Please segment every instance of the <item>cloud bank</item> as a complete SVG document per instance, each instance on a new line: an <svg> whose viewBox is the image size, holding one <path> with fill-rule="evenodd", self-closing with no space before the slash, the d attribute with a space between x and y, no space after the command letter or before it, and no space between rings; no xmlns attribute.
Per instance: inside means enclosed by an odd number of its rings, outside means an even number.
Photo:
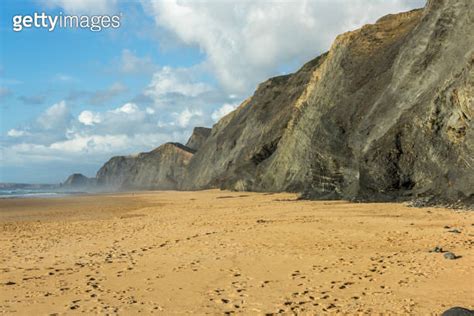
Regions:
<svg viewBox="0 0 474 316"><path fill-rule="evenodd" d="M206 63L227 91L237 93L247 93L260 81L269 76L276 75L283 68L293 68L327 50L336 35L376 20L383 15L407 10L424 5L424 1L392 0L343 0L261 1L240 0L209 1L173 0L166 1L154 0L144 0L143 4L154 16L157 25L170 31L181 41L190 45L197 45L206 55Z"/></svg>
<svg viewBox="0 0 474 316"><path fill-rule="evenodd" d="M19 167L25 165L60 162L73 164L94 163L98 166L114 155L123 155L151 150L163 143L171 141L185 142L195 126L210 126L221 116L230 111L229 104L234 100L234 96L227 96L213 86L194 78L195 69L163 67L153 75L149 84L143 89L142 94L148 98L147 104L129 101L108 110L101 109L97 107L83 110L76 114L72 105L64 99L46 108L35 120L8 131L0 149L3 159L2 168Z"/></svg>

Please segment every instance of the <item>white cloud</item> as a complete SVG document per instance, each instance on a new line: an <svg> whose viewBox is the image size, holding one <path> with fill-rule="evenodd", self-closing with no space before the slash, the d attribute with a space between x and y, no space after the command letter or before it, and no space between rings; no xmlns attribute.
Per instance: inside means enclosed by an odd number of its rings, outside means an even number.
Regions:
<svg viewBox="0 0 474 316"><path fill-rule="evenodd" d="M194 97L177 94L170 96L159 96L172 102L174 111L170 108L165 111L154 106L140 107L137 103L129 102L113 109L100 111L85 109L72 116L70 110L64 101L59 102L46 109L38 118L21 128L16 128L9 131L0 147L3 168L34 168L39 168L55 162L70 166L74 165L77 171L81 172L86 165L89 171L92 163L98 168L112 156L152 150L165 142L174 141L185 143L191 133L194 126L209 126L213 123L211 116L217 108L221 107L219 114L229 110L229 106L220 106L234 102L226 95L212 91Z"/></svg>
<svg viewBox="0 0 474 316"><path fill-rule="evenodd" d="M146 113L149 114L155 114L156 111L152 108L151 107L147 107L146 109Z"/></svg>
<svg viewBox="0 0 474 316"><path fill-rule="evenodd" d="M97 124L101 122L101 118L100 114L91 112L92 111L82 111L78 117L78 121L85 125L90 126Z"/></svg>
<svg viewBox="0 0 474 316"><path fill-rule="evenodd" d="M223 117L231 112L237 108L238 104L230 104L226 103L221 107L213 112L211 116L212 120L215 122L216 122Z"/></svg>
<svg viewBox="0 0 474 316"><path fill-rule="evenodd" d="M423 6L425 0L355 0L349 1L343 0L269 1L265 0L247 1L203 1L170 0L166 1L156 0L142 0L146 11L154 15L157 25L171 31L178 39L186 44L199 46L206 56L206 62L226 89L231 92L248 93L260 82L270 76L279 74L281 67L288 65L295 67L328 49L330 44L336 35L375 20L383 15Z"/></svg>
<svg viewBox="0 0 474 316"><path fill-rule="evenodd" d="M139 111L139 107L136 104L132 103L126 103L123 106L111 111L114 113L120 113L131 114L135 113Z"/></svg>
<svg viewBox="0 0 474 316"><path fill-rule="evenodd" d="M27 133L26 131L14 129L10 129L7 133L8 136L13 137L20 137L26 135Z"/></svg>
<svg viewBox="0 0 474 316"><path fill-rule="evenodd" d="M103 163L112 156L117 154L126 155L135 152L139 152L152 149L149 144L161 144L169 141L170 134L166 133L156 133L139 133L131 136L124 134L86 135L76 134L70 139L54 142L50 144L38 144L25 142L5 147L5 146L0 147L0 152L2 159L2 167L13 166L21 166L26 164L29 166L41 163L49 163L57 161L68 161L72 162L80 169L81 163L93 161L99 165ZM170 135L176 139L181 139L188 135L181 133L173 133Z"/></svg>
<svg viewBox="0 0 474 316"><path fill-rule="evenodd" d="M173 114L176 116L176 122L179 126L184 128L189 127L190 123L192 119L202 117L203 115L202 111L198 110L191 110L187 108L182 111L183 112Z"/></svg>
<svg viewBox="0 0 474 316"><path fill-rule="evenodd" d="M63 152L83 152L85 151L90 152L109 152L117 149L122 148L128 145L128 139L127 135L91 135L85 136L79 135L75 135L75 137L69 140L54 143L49 146L49 148Z"/></svg>
<svg viewBox="0 0 474 316"><path fill-rule="evenodd" d="M50 107L38 117L37 121L40 126L46 130L64 127L67 125L71 118L71 114L67 106L65 101L61 101L55 104Z"/></svg>
<svg viewBox="0 0 474 316"><path fill-rule="evenodd" d="M196 97L198 95L212 90L211 86L198 80L195 76L195 72L199 71L194 68L173 68L165 66L154 74L151 82L144 93L147 96L157 98L167 94L180 94L184 96Z"/></svg>
<svg viewBox="0 0 474 316"><path fill-rule="evenodd" d="M42 3L49 7L60 7L68 13L75 14L99 14L116 13L117 4L117 0L45 0L40 3Z"/></svg>

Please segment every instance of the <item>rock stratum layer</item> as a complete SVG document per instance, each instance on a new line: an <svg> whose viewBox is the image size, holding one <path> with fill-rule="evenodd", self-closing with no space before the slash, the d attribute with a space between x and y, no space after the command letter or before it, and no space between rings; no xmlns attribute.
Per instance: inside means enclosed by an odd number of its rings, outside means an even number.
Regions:
<svg viewBox="0 0 474 316"><path fill-rule="evenodd" d="M143 156L112 158L97 174L99 183L111 183L130 188L174 188L190 190L216 187L235 190L302 192L308 198L333 198L379 200L407 199L415 197L434 197L438 200L474 200L474 133L472 122L474 111L474 65L474 0L430 0L424 9L386 16L375 23L338 36L329 51L306 64L294 74L272 78L259 85L253 96L243 102L237 109L220 120L211 130L191 138L187 145L198 151L184 149L175 144L168 151L161 147Z"/></svg>

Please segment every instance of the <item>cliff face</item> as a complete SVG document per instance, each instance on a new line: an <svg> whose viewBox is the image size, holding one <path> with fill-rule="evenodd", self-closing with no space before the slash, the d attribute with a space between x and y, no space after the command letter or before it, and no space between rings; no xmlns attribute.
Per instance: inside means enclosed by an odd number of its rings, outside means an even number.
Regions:
<svg viewBox="0 0 474 316"><path fill-rule="evenodd" d="M193 155L194 151L186 146L176 143L167 143L148 153L141 153L135 156L120 156L111 158L97 173L97 181L99 185L108 189L122 190L131 189L160 189L164 190L171 189L177 189L182 178L186 167Z"/></svg>
<svg viewBox="0 0 474 316"><path fill-rule="evenodd" d="M473 114L473 22L474 2L469 0L430 0L425 9L383 17L375 25L367 25L358 30L340 35L327 53L307 64L295 74L271 79L260 85L255 94L238 108L215 125L210 136L190 162L184 188L218 187L241 190L276 191L300 191L313 198L363 198L372 200L431 195L450 200L471 197L474 193L474 133L471 121Z"/></svg>
<svg viewBox="0 0 474 316"><path fill-rule="evenodd" d="M62 188L79 188L92 187L96 185L96 180L93 178L89 178L79 173L74 173L67 178L64 183L60 184Z"/></svg>
<svg viewBox="0 0 474 316"><path fill-rule="evenodd" d="M185 145L177 143L167 143L157 148L150 152L137 154L137 155L113 157L101 167L96 176L98 185L106 189L113 190L122 190L159 189L163 190L174 189L179 189L185 174L186 169L194 153L199 149L209 136L211 129L203 127L196 127Z"/></svg>
<svg viewBox="0 0 474 316"><path fill-rule="evenodd" d="M272 78L259 85L253 96L242 103L237 109L220 120L211 130L196 129L185 147L169 144L137 157L114 157L98 173L98 182L120 188L197 189L217 187L236 190L273 191L297 191L311 198L332 198L385 200L435 196L438 200L474 200L474 133L472 121L474 113L474 31L474 0L430 0L424 9L386 16L375 23L338 36L329 51L306 64L294 74Z"/></svg>
<svg viewBox="0 0 474 316"><path fill-rule="evenodd" d="M257 189L257 187L246 184L255 181L255 175L266 165L264 161L274 153L297 105L301 103L301 96L310 83L312 72L319 67L325 59L325 54L308 63L299 71L292 75L288 75L272 78L259 85L253 96L242 103L237 109L221 119L212 129L211 134L191 161L182 188L187 189L209 188L218 186L229 187L240 190L251 189Z"/></svg>
<svg viewBox="0 0 474 316"><path fill-rule="evenodd" d="M308 103L295 118L298 122L288 130L281 144L282 150L273 157L271 164L258 185L275 189L284 188L291 182L302 188L310 197L331 197L375 199L386 199L424 195L450 200L472 196L474 192L474 159L472 116L474 110L472 85L473 73L473 24L474 1L443 0L429 2L425 10L384 17L376 24L339 36L331 49L326 62L322 67L318 83L308 97ZM282 165L290 165L291 173L281 171Z"/></svg>
<svg viewBox="0 0 474 316"><path fill-rule="evenodd" d="M196 151L197 151L201 148L202 144L206 141L209 136L211 132L211 128L201 127L195 127L191 136L188 141L187 140L186 146Z"/></svg>

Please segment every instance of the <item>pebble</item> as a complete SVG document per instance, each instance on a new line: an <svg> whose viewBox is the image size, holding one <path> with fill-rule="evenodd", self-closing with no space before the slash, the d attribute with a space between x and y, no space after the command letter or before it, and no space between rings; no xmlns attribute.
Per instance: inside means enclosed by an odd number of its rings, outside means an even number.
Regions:
<svg viewBox="0 0 474 316"><path fill-rule="evenodd" d="M459 257L455 255L455 254L451 252L447 252L444 254L444 258L451 260L454 260L458 258Z"/></svg>
<svg viewBox="0 0 474 316"><path fill-rule="evenodd" d="M457 229L451 229L453 230L450 230L447 232L459 234L462 232Z"/></svg>
<svg viewBox="0 0 474 316"><path fill-rule="evenodd" d="M443 312L444 313L440 316L474 316L474 311L461 307L453 307Z"/></svg>
<svg viewBox="0 0 474 316"><path fill-rule="evenodd" d="M443 253L444 251L441 247L437 246L435 247L431 250L430 251L430 252L439 253Z"/></svg>

